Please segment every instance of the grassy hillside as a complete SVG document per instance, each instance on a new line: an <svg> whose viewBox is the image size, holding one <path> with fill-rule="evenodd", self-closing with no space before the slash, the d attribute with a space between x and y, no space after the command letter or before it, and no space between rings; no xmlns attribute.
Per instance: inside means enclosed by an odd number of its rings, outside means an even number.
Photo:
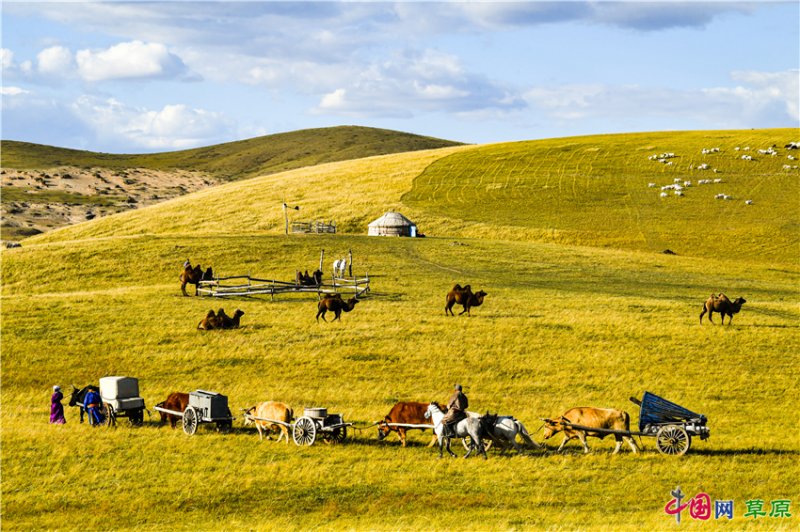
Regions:
<svg viewBox="0 0 800 532"><path fill-rule="evenodd" d="M528 243L471 239L380 239L358 236L303 237L218 235L129 237L27 246L5 252L3 273L2 504L4 529L71 528L73 523L102 528L190 529L354 527L376 529L447 529L466 518L484 528L589 528L660 529L673 523L661 510L677 483L690 495L702 490L714 498L735 499L738 526L743 526L744 499L796 498L800 446L796 431L776 430L776 421L794 425L793 392L797 382L798 270L777 270L770 265L731 265L721 272L711 260ZM91 430L70 410L66 427L47 425L49 386L89 383L108 373L136 375L150 407L174 390L213 389L229 395L233 412L267 398L286 401L299 411L305 406L326 406L363 426L383 416L395 400L444 400L453 382L463 382L474 409L514 414L535 432L538 419L579 404L623 408L639 419L627 397L650 390L708 415L713 436L679 459L658 455L649 439L644 454L611 456L612 441L590 441L594 453L584 457L576 444L565 454L532 452L517 458L490 453L490 460L439 460L423 435L415 434L411 448L401 449L395 437L379 444L371 428L338 448L319 444L311 448L257 441L255 432L241 428L226 436L203 428L194 438L149 422L141 429ZM180 297L176 270L186 255L229 274L245 272L288 280L296 268L314 267L321 247L333 258L353 249L357 271L370 270L374 293L338 323L316 324L314 298L219 301ZM702 299L717 289L749 299L731 327L697 324ZM443 295L456 280L483 288L490 294L472 318L445 318ZM208 307L245 310L242 330L204 333L194 329ZM70 486L92 484L91 500Z"/></svg>
<svg viewBox="0 0 800 532"><path fill-rule="evenodd" d="M800 251L797 199L800 195L800 171L782 167L797 162L786 158L791 152L778 147L779 156L759 155L760 150L798 135L796 129L716 132L681 132L598 136L452 148L385 156L307 168L232 184L142 210L76 226L41 237L45 242L117 235L187 233L211 234L274 233L283 232L282 198L302 207L292 217L299 220L335 220L343 232L365 234L368 222L391 208L401 210L429 235L537 241L659 252L669 249L681 255L719 257L734 255L741 260L796 264ZM660 197L661 187L677 180L693 182L681 196ZM670 151L676 154L669 165L647 159L650 155ZM721 152L702 156L702 148L721 147ZM720 184L698 185L700 179L722 179ZM721 192L735 198L729 201L714 199ZM742 154L753 154L754 161L741 160ZM710 165L708 170L696 170L703 163Z"/></svg>
<svg viewBox="0 0 800 532"><path fill-rule="evenodd" d="M781 169L787 155L756 157L757 149L777 144L794 130L612 136L439 149L332 163L231 183L144 209L95 220L25 240L21 248L2 251L2 501L4 530L76 528L178 530L354 528L376 530L419 529L567 529L662 530L675 525L663 510L677 484L688 494L735 501L734 529L781 529L796 524L800 447L795 404L800 338L797 173ZM204 426L193 438L148 420L142 428L90 429L70 410L66 427L47 424L50 386L95 383L104 375L136 375L148 407L172 392L207 388L227 394L235 414L261 400L283 400L296 409L322 405L363 427L384 416L397 400L444 401L455 381L464 384L473 410L516 415L541 442L538 420L578 405L626 409L635 427L639 410L627 400L648 390L708 416L711 435L680 458L662 457L647 438L644 453L612 455L613 441L591 439L589 456L573 443L563 455L552 452L562 439L548 440L549 450L471 460L438 459L427 434L414 433L411 447L402 450L395 436L379 443L373 426L336 447L319 443L310 449L264 441L237 420L233 434L219 434ZM289 281L297 269L315 269L322 248L327 264L353 250L355 273L369 272L373 293L337 323L317 323L315 296L215 300L181 296L177 276L186 257L225 275L245 274ZM426 239L367 238L366 223L392 207L418 221ZM281 198L301 206L294 219L337 220L341 234L283 236ZM748 299L730 326L697 323L702 304L711 292ZM684 197L661 198L647 183L700 178L687 168L708 159L722 183L687 188ZM444 316L444 295L456 281L489 293L470 318ZM241 330L202 332L195 327L209 308L244 309ZM743 517L748 499L792 499L792 519ZM677 153L672 167L646 158L664 150ZM735 146L751 146L755 161L735 161ZM718 146L721 152L701 158L700 149ZM738 196L734 202L713 199L720 192ZM662 245L680 254L664 256ZM685 512L683 526L695 524Z"/></svg>
<svg viewBox="0 0 800 532"><path fill-rule="evenodd" d="M16 141L1 141L2 166L20 169L43 169L64 166L117 169L142 168L157 170L191 170L205 172L222 179L235 179L276 172L334 161L339 161L392 153L429 149L459 144L454 142L395 131L353 126L303 130L260 137L195 149L151 154L109 154L60 148Z"/></svg>

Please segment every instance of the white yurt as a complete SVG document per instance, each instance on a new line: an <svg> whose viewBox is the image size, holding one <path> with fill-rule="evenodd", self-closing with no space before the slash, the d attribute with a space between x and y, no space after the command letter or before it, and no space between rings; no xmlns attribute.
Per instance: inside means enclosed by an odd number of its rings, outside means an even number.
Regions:
<svg viewBox="0 0 800 532"><path fill-rule="evenodd" d="M369 224L368 235L373 236L398 236L417 237L417 228L416 224L398 212L389 211Z"/></svg>

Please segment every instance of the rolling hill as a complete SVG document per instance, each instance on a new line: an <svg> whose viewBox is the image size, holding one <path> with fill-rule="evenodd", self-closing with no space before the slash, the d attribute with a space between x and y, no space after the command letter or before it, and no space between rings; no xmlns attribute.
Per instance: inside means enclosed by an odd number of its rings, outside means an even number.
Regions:
<svg viewBox="0 0 800 532"><path fill-rule="evenodd" d="M389 130L355 126L342 126L329 128L311 129L271 135L194 149L150 154L110 154L68 149L7 140L0 142L3 166L18 169L43 169L66 166L120 170L135 168L164 171L182 170L203 172L222 180L233 180L329 162L347 160L391 153L396 153L458 145L456 142Z"/></svg>
<svg viewBox="0 0 800 532"><path fill-rule="evenodd" d="M337 221L341 232L365 234L367 223L389 209L403 210L427 235L537 241L658 252L668 249L686 256L721 256L734 252L740 259L794 262L800 250L797 224L798 170L789 157L796 152L777 147L778 156L757 153L796 136L796 130L765 130L609 135L438 149L320 165L221 186L142 210L82 224L41 237L46 241L140 234L199 233L274 233L283 231L282 198L302 207L294 219ZM672 189L663 199L661 186L673 185L675 181L691 182L678 197ZM653 154L672 152L676 156L663 163L649 159ZM721 151L704 155L701 150L718 146ZM205 215L198 218L194 205L203 205ZM730 200L714 199L719 194L729 195ZM753 160L742 160L742 155L753 153ZM721 182L700 185L700 180Z"/></svg>
<svg viewBox="0 0 800 532"><path fill-rule="evenodd" d="M24 240L21 247L2 252L2 513L4 530L83 528L159 530L321 529L566 529L663 530L676 524L663 510L677 484L690 497L701 492L736 504L733 528L773 529L792 526L789 519L744 517L746 500L796 499L800 440L792 427L800 345L798 173L782 144L799 133L797 129L612 135L436 149L328 163L220 185L159 204L66 227ZM612 455L613 441L590 439L588 456L575 442L556 454L560 436L544 442L549 448L510 456L491 450L487 461L438 459L428 432L411 434L409 447L401 448L395 435L378 442L374 424L398 401L444 401L456 381L464 385L473 411L515 415L541 443L540 420L579 405L626 409L635 429L640 414L627 398L650 391L707 416L712 435L681 457L659 455L651 438L642 438L643 453ZM76 410L68 408L65 426L47 424L51 386L87 385L106 375L135 375L148 408L175 391L212 390L227 394L236 423L229 435L203 425L194 437L159 426L157 415L139 427L95 428L79 424ZM338 323L317 323L315 294L224 300L181 296L177 276L186 257L223 275L246 274L285 281L316 265L324 248L326 277L332 260L353 253L355 274L370 273L372 292ZM259 440L254 430L241 424L241 410L266 399L287 402L299 416L305 407L325 407L354 423L344 444L305 447ZM366 223L392 207L415 219L428 239L366 237ZM713 291L748 300L731 325L697 323L702 303ZM336 220L339 234L283 236L281 198L301 207L294 219ZM456 281L489 293L470 318L444 316L444 295ZM245 311L240 330L197 331L197 324L210 308ZM662 199L661 188L678 180L693 184ZM676 154L662 162L648 158L666 151ZM778 155L758 154L775 143Z"/></svg>
<svg viewBox="0 0 800 532"><path fill-rule="evenodd" d="M400 132L364 127L349 126L290 132L195 149L152 154L128 155L97 153L3 140L0 146L2 160L2 239L15 240L79 222L158 203L225 182L328 162L457 145L458 143Z"/></svg>

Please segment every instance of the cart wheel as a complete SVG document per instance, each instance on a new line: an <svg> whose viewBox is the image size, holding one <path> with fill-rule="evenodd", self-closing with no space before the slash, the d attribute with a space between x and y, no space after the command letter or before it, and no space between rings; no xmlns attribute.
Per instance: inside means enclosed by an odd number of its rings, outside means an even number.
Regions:
<svg viewBox="0 0 800 532"><path fill-rule="evenodd" d="M113 406L107 403L103 403L102 413L104 417L104 423L109 427L116 427L116 418Z"/></svg>
<svg viewBox="0 0 800 532"><path fill-rule="evenodd" d="M656 445L659 451L663 454L680 456L685 454L689 449L691 445L691 437L684 428L678 425L667 425L659 429L656 436Z"/></svg>
<svg viewBox="0 0 800 532"><path fill-rule="evenodd" d="M184 411L182 423L184 432L189 435L193 435L196 433L199 421L197 413L193 407L187 407L185 411Z"/></svg>
<svg viewBox="0 0 800 532"><path fill-rule="evenodd" d="M330 444L335 444L342 443L346 438L347 434L346 427L339 427L330 432L324 432L323 436L325 443Z"/></svg>
<svg viewBox="0 0 800 532"><path fill-rule="evenodd" d="M471 436L467 436L462 439L462 443L465 449L469 451L471 444L472 440ZM489 439L483 439L482 442L485 450L487 451L492 447L493 441Z"/></svg>
<svg viewBox="0 0 800 532"><path fill-rule="evenodd" d="M133 411L129 414L129 421L132 426L139 426L143 425L143 415L144 413L142 408L137 410Z"/></svg>
<svg viewBox="0 0 800 532"><path fill-rule="evenodd" d="M295 443L299 446L306 445L310 446L315 442L316 432L316 426L313 420L305 416L298 419L295 424L293 430L293 438Z"/></svg>

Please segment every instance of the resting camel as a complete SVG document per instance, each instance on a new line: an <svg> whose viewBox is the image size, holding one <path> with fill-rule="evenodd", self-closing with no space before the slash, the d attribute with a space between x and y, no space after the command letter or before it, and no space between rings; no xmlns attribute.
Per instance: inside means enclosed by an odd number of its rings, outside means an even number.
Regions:
<svg viewBox="0 0 800 532"><path fill-rule="evenodd" d="M457 283L448 293L446 297L446 302L445 311L446 315L454 315L451 308L456 304L461 304L464 310L458 314L460 315L466 312L468 316L471 315L470 310L472 307L476 307L482 304L487 293L481 290L476 293L472 293L470 284L462 287Z"/></svg>
<svg viewBox="0 0 800 532"><path fill-rule="evenodd" d="M700 315L700 323L702 324L703 317L707 312L709 322L713 323L712 317L714 312L720 313L722 320L722 324L724 324L724 319L727 314L729 317L729 326L732 321L733 315L739 312L742 305L747 302L744 298L740 297L731 302L725 294L721 293L717 296L712 293L710 297L705 301L703 310Z"/></svg>
<svg viewBox="0 0 800 532"><path fill-rule="evenodd" d="M304 274L299 271L296 271L296 284L299 286L318 286L322 283L322 279L323 273L319 270L315 270L312 275L308 275L308 270L306 270Z"/></svg>
<svg viewBox="0 0 800 532"><path fill-rule="evenodd" d="M240 319L245 313L237 308L232 318L225 313L224 309L220 308L216 314L213 310L209 310L206 316L198 325L197 329L202 330L225 329L232 329L240 327Z"/></svg>
<svg viewBox="0 0 800 532"><path fill-rule="evenodd" d="M318 312L316 316L317 321L322 317L323 321L327 321L325 317L327 311L333 311L335 315L334 321L339 320L342 312L349 312L353 310L355 306L359 301L355 298L351 298L345 302L338 293L333 295L327 295L320 300L318 304Z"/></svg>
<svg viewBox="0 0 800 532"><path fill-rule="evenodd" d="M188 296L185 288L187 284L195 284L195 296L198 295L199 282L203 280L209 280L213 279L213 271L211 267L207 268L205 272L204 272L199 264L193 268L189 264L179 276L181 284L181 289L184 296Z"/></svg>

